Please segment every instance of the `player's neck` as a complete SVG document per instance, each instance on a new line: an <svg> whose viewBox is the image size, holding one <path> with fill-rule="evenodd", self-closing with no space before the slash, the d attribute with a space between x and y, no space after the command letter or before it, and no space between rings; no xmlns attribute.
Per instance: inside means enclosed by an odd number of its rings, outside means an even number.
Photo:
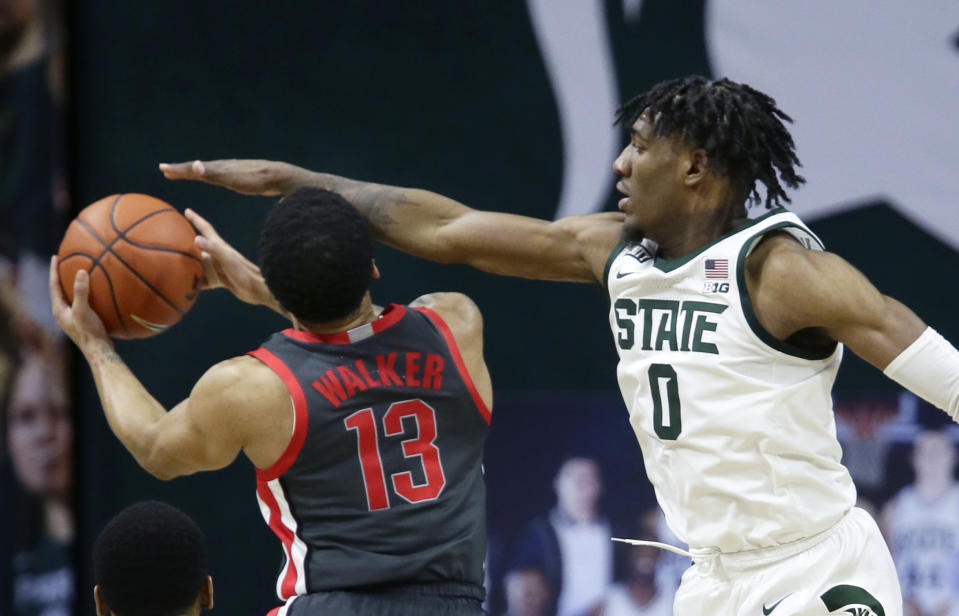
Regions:
<svg viewBox="0 0 959 616"><path fill-rule="evenodd" d="M670 259L678 258L696 251L722 236L727 234L741 226L747 219L744 206L732 204L717 207L714 200L710 205L705 199L693 201L688 207L687 212L674 230L662 241L656 240L659 247L659 254Z"/></svg>
<svg viewBox="0 0 959 616"><path fill-rule="evenodd" d="M371 301L370 294L367 293L356 310L348 316L338 320L320 323L311 323L294 320L294 328L319 334L326 334L343 332L371 322L376 319L378 311Z"/></svg>

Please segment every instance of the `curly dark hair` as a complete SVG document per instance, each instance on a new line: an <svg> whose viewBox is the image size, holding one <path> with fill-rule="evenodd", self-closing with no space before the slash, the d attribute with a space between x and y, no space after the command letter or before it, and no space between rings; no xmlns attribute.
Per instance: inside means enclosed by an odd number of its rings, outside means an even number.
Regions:
<svg viewBox="0 0 959 616"><path fill-rule="evenodd" d="M182 511L159 501L144 501L127 507L109 522L98 537L93 549L94 578L103 599L117 616L172 616L182 612L197 600L207 577L207 553L205 537L199 527Z"/></svg>
<svg viewBox="0 0 959 616"><path fill-rule="evenodd" d="M338 193L313 187L298 189L279 200L268 215L261 232L259 247L262 273L269 289L282 306L299 319L311 323L329 322L348 316L356 310L368 290L372 276L372 241L367 223L357 211Z"/></svg>
<svg viewBox="0 0 959 616"><path fill-rule="evenodd" d="M757 179L765 185L767 194L765 202L767 208L791 201L779 180L793 190L806 180L795 172L800 163L795 151L795 144L783 121L792 122L791 118L777 107L774 99L748 85L736 83L725 78L711 81L701 76L689 76L659 83L625 103L616 111L616 123L630 127L645 110L654 124L657 135L665 137L677 136L685 143L704 148L714 171L728 178L754 205L762 200L756 188Z"/></svg>

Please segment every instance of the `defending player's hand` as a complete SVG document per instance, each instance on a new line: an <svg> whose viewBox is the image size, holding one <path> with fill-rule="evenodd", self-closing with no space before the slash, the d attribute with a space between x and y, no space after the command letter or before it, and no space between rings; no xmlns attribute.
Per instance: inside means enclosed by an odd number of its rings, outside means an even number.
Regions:
<svg viewBox="0 0 959 616"><path fill-rule="evenodd" d="M203 161L197 160L191 162L175 163L160 163L159 168L167 179L176 180L182 179L196 180L223 187L243 194L269 196L279 195L283 193L280 186L284 176L282 168L285 163L264 160L244 159L226 159L222 160Z"/></svg>
<svg viewBox="0 0 959 616"><path fill-rule="evenodd" d="M49 278L49 287L53 314L58 324L66 334L82 350L91 343L105 342L112 347L112 342L101 319L93 310L89 304L90 281L88 272L82 269L77 273L74 283L74 289L72 306L67 303L62 290L58 272L57 256L51 259Z"/></svg>
<svg viewBox="0 0 959 616"><path fill-rule="evenodd" d="M264 281L259 268L223 239L209 222L192 210L187 209L184 214L199 232L195 242L201 251L205 273L205 280L201 282L201 288L208 289L224 287L229 290L240 300L250 304L273 306L275 302Z"/></svg>

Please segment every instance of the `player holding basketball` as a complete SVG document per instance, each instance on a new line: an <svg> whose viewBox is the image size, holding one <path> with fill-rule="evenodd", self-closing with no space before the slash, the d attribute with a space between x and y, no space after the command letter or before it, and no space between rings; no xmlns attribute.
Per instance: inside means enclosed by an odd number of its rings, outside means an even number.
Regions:
<svg viewBox="0 0 959 616"><path fill-rule="evenodd" d="M823 251L821 243L795 215L778 206L754 220L747 219L746 201L759 201L756 182L764 183L768 208L789 200L784 188L802 184L792 139L783 122L790 120L768 96L740 83L692 77L661 83L622 106L617 118L629 131L630 142L615 161L622 213L600 213L548 222L509 214L477 211L432 192L371 184L266 161L221 161L160 166L169 179L198 179L246 193L279 194L307 184L340 190L370 222L378 239L408 252L441 262L463 262L496 273L543 279L604 283L610 293L609 321L620 358L618 380L659 501L674 532L691 546L695 563L686 573L673 605L676 615L828 614L842 611L889 616L902 614L902 600L892 560L874 521L855 505L855 486L839 458L830 393L844 345L906 387L955 416L959 410L959 352L898 301L880 294L862 274L838 256Z"/></svg>
<svg viewBox="0 0 959 616"><path fill-rule="evenodd" d="M408 306L392 304L381 311L372 305L368 285L377 275L367 223L341 196L323 189L307 188L287 196L270 211L261 234L262 273L230 248L201 217L189 214L206 239L197 243L213 256L217 277L243 300L275 306L290 313L295 327L273 335L257 351L215 365L196 383L188 398L167 413L117 356L99 318L88 306L89 278L84 272L76 277L73 307L65 305L53 259L49 287L55 318L89 361L110 427L144 469L163 479L226 466L242 451L257 468L257 496L264 518L283 544L285 562L277 583L277 593L286 603L270 616L309 614L482 615L485 538L485 490L480 461L490 416L491 384L482 353L482 323L479 311L465 295L445 293L425 295ZM221 267L217 259L233 254Z"/></svg>

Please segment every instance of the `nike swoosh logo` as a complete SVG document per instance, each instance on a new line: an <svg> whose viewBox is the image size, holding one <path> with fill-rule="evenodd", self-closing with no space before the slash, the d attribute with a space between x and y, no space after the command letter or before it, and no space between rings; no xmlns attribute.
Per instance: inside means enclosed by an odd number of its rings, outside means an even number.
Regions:
<svg viewBox="0 0 959 616"><path fill-rule="evenodd" d="M778 605L792 594L792 593L786 595L776 602L767 608L764 603L762 609L762 613L763 611L764 616L768 616L773 610L775 610Z"/></svg>
<svg viewBox="0 0 959 616"><path fill-rule="evenodd" d="M147 321L135 314L130 313L130 318L145 328L154 332L161 332L169 328L169 325L159 324L154 323Z"/></svg>
<svg viewBox="0 0 959 616"><path fill-rule="evenodd" d="M629 272L623 273L617 272L615 277L618 279L631 275L637 273L635 272Z"/></svg>

